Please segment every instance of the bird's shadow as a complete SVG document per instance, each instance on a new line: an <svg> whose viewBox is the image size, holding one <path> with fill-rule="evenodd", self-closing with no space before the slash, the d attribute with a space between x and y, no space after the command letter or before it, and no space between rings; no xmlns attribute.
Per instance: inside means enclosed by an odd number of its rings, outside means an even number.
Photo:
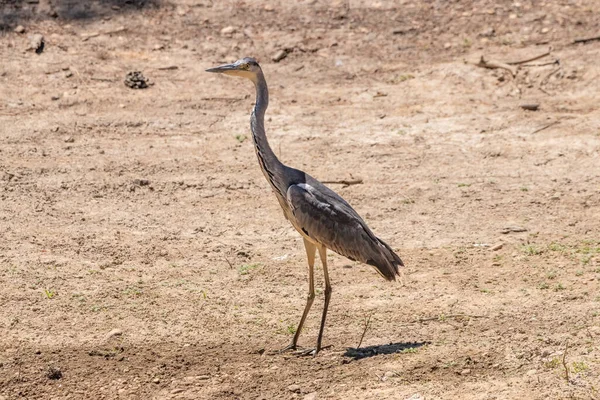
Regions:
<svg viewBox="0 0 600 400"><path fill-rule="evenodd" d="M397 343L391 343L383 345L375 345L366 347L354 348L348 348L344 354L345 357L348 357L354 360L358 360L375 356L415 351L418 348L431 343L429 342L409 342L405 343L399 342Z"/></svg>

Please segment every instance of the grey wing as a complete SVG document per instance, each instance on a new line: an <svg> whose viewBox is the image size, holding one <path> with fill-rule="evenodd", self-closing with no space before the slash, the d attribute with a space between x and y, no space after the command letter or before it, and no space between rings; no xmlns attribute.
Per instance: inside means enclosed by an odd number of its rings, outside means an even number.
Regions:
<svg viewBox="0 0 600 400"><path fill-rule="evenodd" d="M321 193L319 188L306 183L291 185L287 191L286 198L298 227L310 238L332 250L352 260L362 262L374 266L382 276L388 280L395 280L395 276L399 274L398 268L403 265L402 261L386 243L376 237L354 210L340 197L329 189L327 193Z"/></svg>

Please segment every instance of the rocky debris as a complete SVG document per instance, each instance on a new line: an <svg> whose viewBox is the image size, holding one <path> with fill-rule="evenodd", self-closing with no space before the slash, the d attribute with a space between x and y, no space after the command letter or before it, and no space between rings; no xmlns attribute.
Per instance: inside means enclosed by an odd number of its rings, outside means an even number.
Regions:
<svg viewBox="0 0 600 400"><path fill-rule="evenodd" d="M501 231L502 234L515 233L526 232L527 230L527 229L522 227L516 226L510 226L503 228Z"/></svg>
<svg viewBox="0 0 600 400"><path fill-rule="evenodd" d="M317 392L313 392L306 394L303 398L303 400L317 400Z"/></svg>
<svg viewBox="0 0 600 400"><path fill-rule="evenodd" d="M131 71L133 72L128 72L125 78L124 83L127 87L134 89L143 89L148 87L148 81L146 77L139 71Z"/></svg>
<svg viewBox="0 0 600 400"><path fill-rule="evenodd" d="M71 136L69 136L64 139L65 144L66 143L74 143L75 141L75 139Z"/></svg>
<svg viewBox="0 0 600 400"><path fill-rule="evenodd" d="M289 50L287 49L280 49L280 50L276 52L272 58L272 59L274 62L278 62L286 58L289 52Z"/></svg>
<svg viewBox="0 0 600 400"><path fill-rule="evenodd" d="M42 35L38 33L38 34L31 35L29 38L30 41L30 45L29 50L33 50L37 53L35 54L40 54L43 52L45 45L45 41L43 35Z"/></svg>
<svg viewBox="0 0 600 400"><path fill-rule="evenodd" d="M62 373L59 367L50 366L46 372L46 377L51 380L58 380L62 378Z"/></svg>
<svg viewBox="0 0 600 400"><path fill-rule="evenodd" d="M22 25L18 25L14 30L14 32L21 34L25 32L25 28Z"/></svg>
<svg viewBox="0 0 600 400"><path fill-rule="evenodd" d="M287 386L288 391L295 393L300 393L301 389L299 385L295 384L294 384Z"/></svg>
<svg viewBox="0 0 600 400"><path fill-rule="evenodd" d="M533 103L529 104L524 104L520 105L521 108L525 110L532 111L536 111L538 110L540 105L536 103Z"/></svg>
<svg viewBox="0 0 600 400"><path fill-rule="evenodd" d="M238 31L237 30L235 27L231 26L227 26L227 27L222 28L220 33L221 33L222 36L226 36L230 37L231 36Z"/></svg>
<svg viewBox="0 0 600 400"><path fill-rule="evenodd" d="M132 183L135 185L140 186L148 186L150 183L150 181L146 179L134 179Z"/></svg>
<svg viewBox="0 0 600 400"><path fill-rule="evenodd" d="M492 251L497 251L503 248L503 243L498 243L500 244L497 244L492 247L491 248Z"/></svg>

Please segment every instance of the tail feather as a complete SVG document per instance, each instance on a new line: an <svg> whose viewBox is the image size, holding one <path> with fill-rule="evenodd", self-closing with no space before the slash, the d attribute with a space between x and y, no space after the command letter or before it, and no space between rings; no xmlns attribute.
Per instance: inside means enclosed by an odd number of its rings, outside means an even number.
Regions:
<svg viewBox="0 0 600 400"><path fill-rule="evenodd" d="M376 254L373 258L368 260L367 264L375 267L380 274L388 281L396 281L396 275L400 275L399 267L405 266L399 256L393 251L389 245L377 237L378 244Z"/></svg>

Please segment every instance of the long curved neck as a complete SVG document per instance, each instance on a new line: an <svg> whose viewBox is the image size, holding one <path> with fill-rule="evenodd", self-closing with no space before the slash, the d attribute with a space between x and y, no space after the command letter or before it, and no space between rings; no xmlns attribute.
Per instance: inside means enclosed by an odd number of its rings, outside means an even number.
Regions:
<svg viewBox="0 0 600 400"><path fill-rule="evenodd" d="M283 165L278 159L272 150L267 139L264 127L264 118L265 112L268 106L268 88L264 76L261 71L256 77L254 82L256 89L256 103L251 115L251 129L256 152L261 168L265 176L273 187L278 187L280 182L278 182Z"/></svg>

